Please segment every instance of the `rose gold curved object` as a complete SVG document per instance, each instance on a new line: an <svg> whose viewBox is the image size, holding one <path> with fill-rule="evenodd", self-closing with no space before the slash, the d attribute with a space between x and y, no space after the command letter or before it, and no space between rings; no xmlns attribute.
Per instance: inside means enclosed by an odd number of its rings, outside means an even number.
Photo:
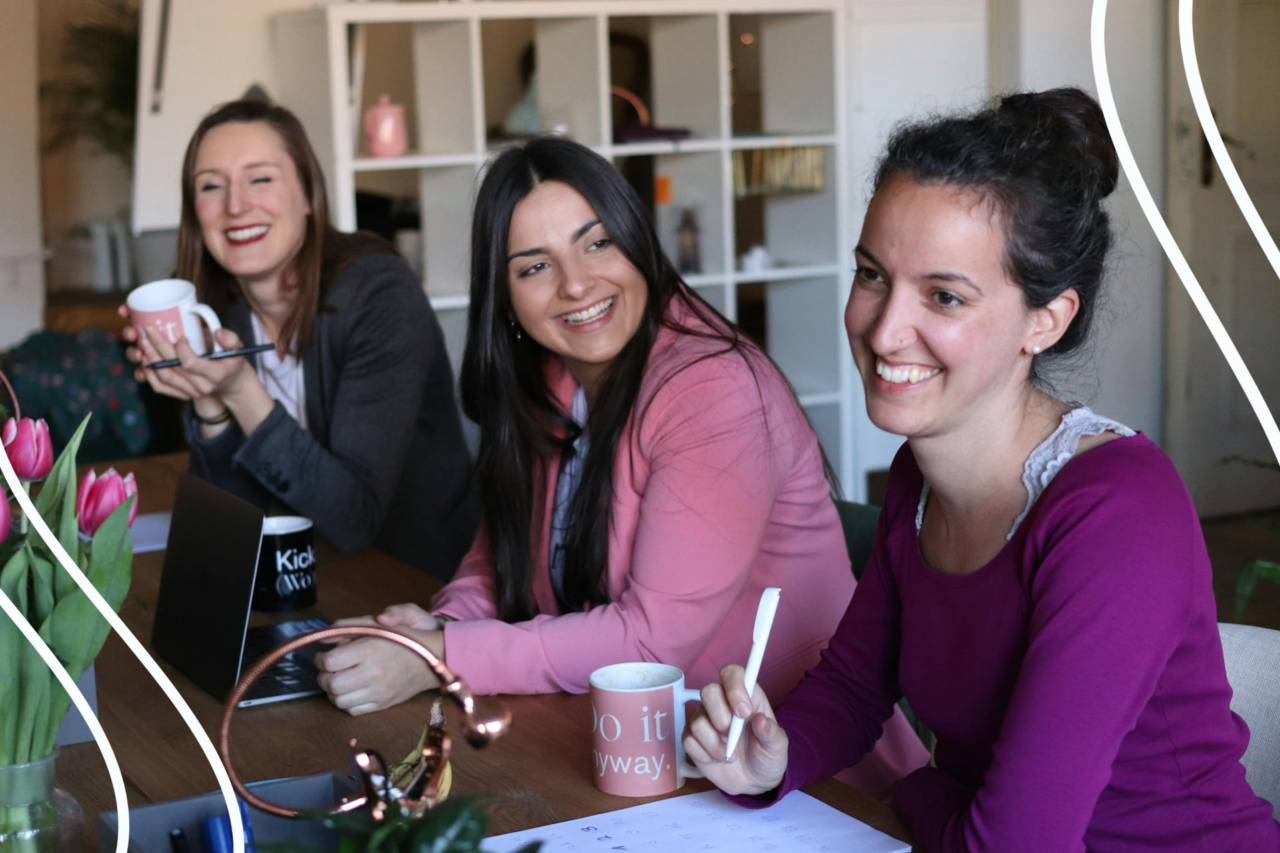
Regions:
<svg viewBox="0 0 1280 853"><path fill-rule="evenodd" d="M615 96L622 98L632 105L636 111L640 125L646 127L650 126L651 122L650 111L640 98L631 91L619 86L610 86L610 93Z"/></svg>
<svg viewBox="0 0 1280 853"><path fill-rule="evenodd" d="M219 729L219 752L234 788L242 799L257 809L280 817L319 816L352 811L373 803L375 797L368 784L364 795L305 812L270 803L257 796L238 778L230 758L230 731L232 718L239 702L253 683L269 668L286 655L312 643L365 636L387 640L410 650L422 658L441 683L439 690L461 708L465 716L464 726L466 739L473 747L480 748L510 730L511 714L505 706L477 698L454 672L426 646L411 638L385 628L353 625L329 627L294 638L260 659L242 678L227 701ZM432 778L437 780L443 768L443 760ZM446 737L442 756L447 759L448 745ZM359 753L368 765L370 753Z"/></svg>

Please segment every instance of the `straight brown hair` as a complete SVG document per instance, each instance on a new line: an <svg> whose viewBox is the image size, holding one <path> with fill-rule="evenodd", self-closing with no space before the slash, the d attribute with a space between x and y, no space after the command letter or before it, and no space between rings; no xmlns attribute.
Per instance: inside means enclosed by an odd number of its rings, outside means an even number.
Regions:
<svg viewBox="0 0 1280 853"><path fill-rule="evenodd" d="M211 129L230 122L264 122L278 134L295 167L311 209L305 229L304 242L285 272L282 281L285 288L293 292L292 308L282 327L277 349L300 357L305 351L319 303L322 281L332 275L337 246L350 242L331 225L327 202L327 191L323 172L299 120L286 108L262 100L239 100L223 104L205 116L196 129L187 147L182 168L182 203L177 252L177 277L191 281L196 285L198 298L220 314L239 293L238 282L211 255L204 243L201 227L195 211L195 170L198 151L205 136ZM387 245L379 245L378 251L395 251Z"/></svg>

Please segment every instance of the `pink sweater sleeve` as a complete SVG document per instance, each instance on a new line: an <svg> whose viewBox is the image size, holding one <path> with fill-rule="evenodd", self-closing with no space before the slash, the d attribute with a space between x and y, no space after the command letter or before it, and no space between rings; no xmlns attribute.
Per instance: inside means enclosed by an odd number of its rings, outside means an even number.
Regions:
<svg viewBox="0 0 1280 853"><path fill-rule="evenodd" d="M472 546L461 562L453 580L431 599L430 612L449 616L456 620L491 619L496 617L493 566L486 528L482 520Z"/></svg>
<svg viewBox="0 0 1280 853"><path fill-rule="evenodd" d="M646 467L649 473L637 506L615 499L615 512L639 512L637 531L630 554L611 554L611 561L630 560L624 590L610 603L587 611L554 616L543 615L513 625L489 617L449 623L445 629L447 661L480 693L586 692L590 673L599 666L629 660L661 661L686 669L706 649L748 581L777 497L791 463L787 432L797 427L782 405L769 405L769 429L765 429L765 403L775 400L781 386L762 373L759 384L736 355L699 361L662 385L648 406L637 404L642 422L631 445L623 440L616 465ZM442 593L438 608L451 615L461 612L462 588L452 593L453 586L463 583L468 594L479 594L491 570L478 563ZM615 490L626 487L620 474L615 474Z"/></svg>

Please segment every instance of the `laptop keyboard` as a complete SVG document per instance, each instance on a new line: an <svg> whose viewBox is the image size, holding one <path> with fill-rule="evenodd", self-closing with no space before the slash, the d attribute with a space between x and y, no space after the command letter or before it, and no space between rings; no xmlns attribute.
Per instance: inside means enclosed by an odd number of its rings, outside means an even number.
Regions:
<svg viewBox="0 0 1280 853"><path fill-rule="evenodd" d="M314 644L285 656L262 675L244 696L242 701L299 693L318 691L317 679L318 671L311 658L319 650ZM292 638L326 627L330 624L326 619L313 618L250 628L246 633L242 667L242 672L246 671L257 661Z"/></svg>

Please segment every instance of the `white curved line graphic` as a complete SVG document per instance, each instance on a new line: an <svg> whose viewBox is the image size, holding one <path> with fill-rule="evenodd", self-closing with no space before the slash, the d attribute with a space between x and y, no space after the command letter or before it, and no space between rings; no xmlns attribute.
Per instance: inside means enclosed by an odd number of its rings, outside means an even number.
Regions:
<svg viewBox="0 0 1280 853"><path fill-rule="evenodd" d="M1092 11L1091 30L1091 49L1097 90L1108 128L1124 171L1144 213L1189 296L1202 317L1236 377L1261 424L1274 454L1280 460L1280 430L1252 376L1222 323L1200 286L1155 204L1132 154L1120 122L1109 80L1105 51L1105 21L1107 0L1095 0Z"/></svg>
<svg viewBox="0 0 1280 853"><path fill-rule="evenodd" d="M27 640L35 649L66 691L92 732L106 763L120 819L116 853L126 853L129 839L128 803L121 771L113 750L98 720L76 684L35 630L27 621L8 597L0 591L0 608L19 629Z"/></svg>
<svg viewBox="0 0 1280 853"><path fill-rule="evenodd" d="M244 853L244 833L241 815L229 777L211 741L173 684L71 559L36 510L33 503L21 485L5 452L0 447L0 466L11 491L34 528L68 573L163 690L201 746L218 782L228 809L232 832L234 853ZM106 757L116 791L121 833L117 848L118 853L123 853L127 846L128 808L119 769L98 721L83 703L83 699L73 683L67 692L73 696ZM41 641L37 647L48 664L52 654ZM67 675L59 664L54 670L60 681ZM13 606L6 598L6 613ZM14 620L22 628L26 620ZM18 612L13 608L10 618Z"/></svg>
<svg viewBox="0 0 1280 853"><path fill-rule="evenodd" d="M1276 274L1280 277L1280 252L1257 211L1235 168L1223 141L1209 105L1198 68L1193 29L1193 0L1179 0L1179 37L1185 73L1194 106L1207 140L1230 191Z"/></svg>

